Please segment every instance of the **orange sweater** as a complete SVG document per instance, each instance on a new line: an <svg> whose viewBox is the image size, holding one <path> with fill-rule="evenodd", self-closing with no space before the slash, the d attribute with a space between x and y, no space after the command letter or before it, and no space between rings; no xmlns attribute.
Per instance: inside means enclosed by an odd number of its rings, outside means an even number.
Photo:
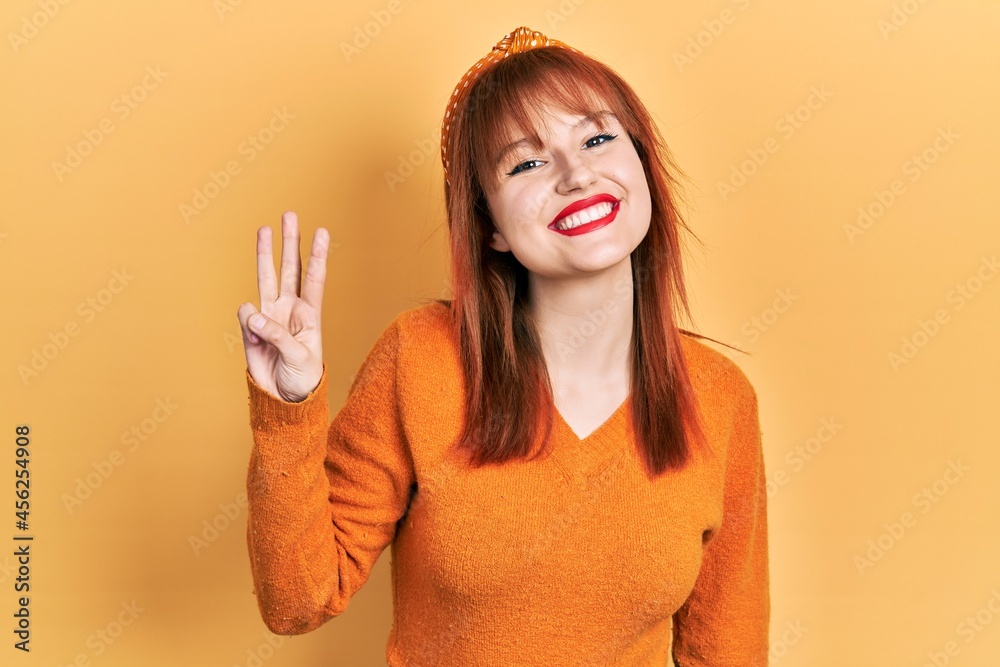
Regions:
<svg viewBox="0 0 1000 667"><path fill-rule="evenodd" d="M462 420L462 380L457 344L450 334L448 308L433 302L401 313L382 333L354 379L345 404L328 427L326 368L318 388L301 403L287 403L261 389L247 372L253 444L248 473L248 546L257 602L266 625L277 634L304 634L343 612L386 546L390 545L394 616L385 656L390 667L620 666L664 667L671 648L678 667L766 667L768 660L769 591L765 475L755 392L742 371L728 358L686 335L682 346L715 458L700 453L684 471L670 471L651 484L636 453L628 401L582 442L557 413L551 457L471 470L450 449Z"/></svg>

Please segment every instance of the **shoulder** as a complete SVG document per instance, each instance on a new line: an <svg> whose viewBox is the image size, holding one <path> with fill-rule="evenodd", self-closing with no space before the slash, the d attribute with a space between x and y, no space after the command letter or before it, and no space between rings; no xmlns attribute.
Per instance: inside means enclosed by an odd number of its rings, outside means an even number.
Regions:
<svg viewBox="0 0 1000 667"><path fill-rule="evenodd" d="M757 401L756 392L745 372L729 357L688 333L681 332L680 339L684 360L692 386L698 396L710 395L730 402Z"/></svg>
<svg viewBox="0 0 1000 667"><path fill-rule="evenodd" d="M401 312L396 316L395 323L399 326L401 334L412 334L449 333L451 329L451 308L438 301L431 301Z"/></svg>
<svg viewBox="0 0 1000 667"><path fill-rule="evenodd" d="M722 447L738 456L735 452L740 451L749 456L758 456L761 449L757 394L746 374L732 359L696 337L681 332L680 340L689 378L694 394L702 424L709 433L714 433L723 443ZM729 450L731 442L741 443L736 450ZM745 453L754 449L753 455Z"/></svg>
<svg viewBox="0 0 1000 667"><path fill-rule="evenodd" d="M451 335L449 308L440 303L430 302L398 313L378 334L364 364L368 365L378 362L400 366L410 365L435 356L435 354L448 347L447 340Z"/></svg>
<svg viewBox="0 0 1000 667"><path fill-rule="evenodd" d="M452 424L459 423L464 397L464 376L459 347L454 337L450 307L439 302L430 302L399 312L391 326L396 332L396 389L399 400L400 417L408 428L420 429L430 425Z"/></svg>
<svg viewBox="0 0 1000 667"><path fill-rule="evenodd" d="M431 349L450 346L453 335L451 308L435 300L403 311L398 314L390 326L394 329L401 349Z"/></svg>
<svg viewBox="0 0 1000 667"><path fill-rule="evenodd" d="M458 344L455 340L450 307L435 300L403 311L397 315L387 329L395 343L400 365L415 372L443 372L446 366L457 366L459 362Z"/></svg>
<svg viewBox="0 0 1000 667"><path fill-rule="evenodd" d="M382 385L394 383L400 392L414 391L419 394L426 391L429 386L450 384L445 379L455 375L452 369L457 368L459 356L456 347L450 344L450 308L438 303L428 303L398 313L380 332L356 374L348 391L349 395L373 381Z"/></svg>

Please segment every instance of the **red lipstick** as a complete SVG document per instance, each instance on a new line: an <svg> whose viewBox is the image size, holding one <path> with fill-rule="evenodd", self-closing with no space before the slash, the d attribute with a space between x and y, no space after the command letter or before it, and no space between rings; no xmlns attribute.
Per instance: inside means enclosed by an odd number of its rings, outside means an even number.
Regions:
<svg viewBox="0 0 1000 667"><path fill-rule="evenodd" d="M609 194L601 193L575 202L564 208L548 226L552 230L563 235L572 236L583 234L596 230L608 224L614 220L619 209L619 200ZM603 217L569 229L557 229L556 225L565 218L579 211L604 202L612 204L612 208L609 214Z"/></svg>

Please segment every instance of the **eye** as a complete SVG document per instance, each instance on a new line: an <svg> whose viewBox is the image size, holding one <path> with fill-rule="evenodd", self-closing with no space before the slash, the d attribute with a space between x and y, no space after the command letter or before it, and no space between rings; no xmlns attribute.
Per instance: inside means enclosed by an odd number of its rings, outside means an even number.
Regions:
<svg viewBox="0 0 1000 667"><path fill-rule="evenodd" d="M585 141L585 146L590 147L597 146L612 140L616 138L619 135L610 134L606 133L602 133L590 138L586 143Z"/></svg>
<svg viewBox="0 0 1000 667"><path fill-rule="evenodd" d="M512 176L517 174L531 169L530 165L541 162L538 160L529 160L516 165L512 171L508 172L508 176Z"/></svg>

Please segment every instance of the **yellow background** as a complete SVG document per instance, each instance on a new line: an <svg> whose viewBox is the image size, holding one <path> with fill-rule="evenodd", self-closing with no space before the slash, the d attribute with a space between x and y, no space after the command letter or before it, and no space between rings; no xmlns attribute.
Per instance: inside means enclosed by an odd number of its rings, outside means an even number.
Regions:
<svg viewBox="0 0 1000 667"><path fill-rule="evenodd" d="M336 3L190 0L134 3L7 0L3 8L0 262L5 310L0 528L0 662L6 665L254 665L382 665L392 610L386 553L345 614L310 635L270 641L251 594L242 492L251 441L236 308L255 295L254 229L296 209L308 239L321 224L333 235L323 324L332 409L341 405L352 375L378 335L397 313L448 292L438 128L453 85L504 33L524 24L586 51L617 69L648 104L689 179L688 217L705 247L690 244L687 265L697 331L746 348L750 356L730 352L757 388L771 496L772 665L933 665L993 666L1000 657L1000 556L997 413L1000 211L996 198L1000 64L1000 4L996 0L615 2L592 0L485 3L419 0ZM31 654L13 650L14 425L31 426ZM96 484L81 502L66 503L88 478ZM22 377L37 351L45 368ZM880 214L858 227L859 207ZM213 195L192 215L196 192ZM69 149L85 154L67 172ZM134 427L145 439L122 439Z"/></svg>

